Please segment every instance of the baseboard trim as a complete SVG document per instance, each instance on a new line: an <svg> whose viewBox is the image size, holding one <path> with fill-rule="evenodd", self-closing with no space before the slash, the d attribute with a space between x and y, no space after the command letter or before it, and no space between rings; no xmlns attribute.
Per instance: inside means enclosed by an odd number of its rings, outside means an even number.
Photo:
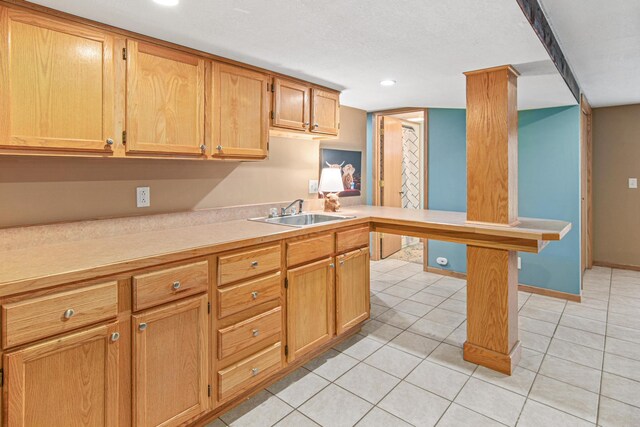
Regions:
<svg viewBox="0 0 640 427"><path fill-rule="evenodd" d="M605 262L597 261L593 261L593 266L605 267L610 268L623 269L636 271L640 271L640 266L636 266L630 265L620 264Z"/></svg>
<svg viewBox="0 0 640 427"><path fill-rule="evenodd" d="M519 291L527 292L535 294L557 298L580 303L581 301L581 295L577 295L563 292L529 285L519 284L518 287ZM434 267L427 267L427 271L436 274L463 279L466 279L467 275L463 273L446 270ZM640 267L636 268L640 271Z"/></svg>

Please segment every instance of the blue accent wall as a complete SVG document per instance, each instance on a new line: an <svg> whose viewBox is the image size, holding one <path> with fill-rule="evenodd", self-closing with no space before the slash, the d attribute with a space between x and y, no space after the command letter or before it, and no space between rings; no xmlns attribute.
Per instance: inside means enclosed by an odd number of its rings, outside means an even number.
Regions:
<svg viewBox="0 0 640 427"><path fill-rule="evenodd" d="M429 144L428 163L428 209L465 212L466 206L466 109L436 109L428 110L428 140ZM433 240L429 240L428 253L430 266L458 272L466 272L466 245ZM445 257L449 260L449 264L445 266L439 266L436 262L436 257Z"/></svg>
<svg viewBox="0 0 640 427"><path fill-rule="evenodd" d="M550 243L540 254L521 253L522 267L519 273L519 283L576 294L580 294L580 182L579 139L579 106L520 111L519 118L519 216L558 219L572 222L572 229L562 241ZM429 209L466 211L466 114L464 109L429 109ZM429 265L459 272L466 272L466 245L429 241ZM439 255L448 258L449 264L444 267L437 265L435 260Z"/></svg>

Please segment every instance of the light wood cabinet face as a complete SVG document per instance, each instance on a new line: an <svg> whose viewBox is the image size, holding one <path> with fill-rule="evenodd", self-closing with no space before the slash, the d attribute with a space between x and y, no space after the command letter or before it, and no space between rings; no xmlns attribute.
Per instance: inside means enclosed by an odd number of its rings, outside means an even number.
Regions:
<svg viewBox="0 0 640 427"><path fill-rule="evenodd" d="M320 90L321 89L311 88L312 98L312 109L311 132L317 133L337 135L339 131L339 93Z"/></svg>
<svg viewBox="0 0 640 427"><path fill-rule="evenodd" d="M336 326L337 334L341 334L370 317L370 309L369 272L370 271L369 260L369 248L359 249L337 257L336 290Z"/></svg>
<svg viewBox="0 0 640 427"><path fill-rule="evenodd" d="M197 56L143 42L127 40L127 98L126 125L127 137L126 146L127 152L198 155L203 155L204 132L205 60Z"/></svg>
<svg viewBox="0 0 640 427"><path fill-rule="evenodd" d="M135 426L175 426L206 411L209 406L208 388L207 337L208 332L207 311L207 294L165 305L133 316L132 330L133 338L133 417Z"/></svg>
<svg viewBox="0 0 640 427"><path fill-rule="evenodd" d="M273 126L295 130L304 131L309 128L310 112L310 88L303 84L288 80L275 77L273 82L274 88L274 111Z"/></svg>
<svg viewBox="0 0 640 427"><path fill-rule="evenodd" d="M287 329L288 361L290 362L329 341L334 336L334 266L332 257L287 271L288 282L287 293Z"/></svg>
<svg viewBox="0 0 640 427"><path fill-rule="evenodd" d="M27 347L4 355L5 383L7 402L6 422L9 427L28 426L118 426L118 376L119 364L118 347L121 342L112 335L118 332L116 324L93 327L88 330Z"/></svg>
<svg viewBox="0 0 640 427"><path fill-rule="evenodd" d="M213 156L218 157L236 157L263 158L267 156L268 127L268 110L270 94L267 89L268 76L262 73L230 65L215 63L214 70L213 96L214 100L214 120L212 126L214 139Z"/></svg>
<svg viewBox="0 0 640 427"><path fill-rule="evenodd" d="M13 149L82 151L111 153L111 147L106 140L114 138L114 95L113 40L110 35L70 23L49 19L37 14L0 7L0 115L0 146Z"/></svg>

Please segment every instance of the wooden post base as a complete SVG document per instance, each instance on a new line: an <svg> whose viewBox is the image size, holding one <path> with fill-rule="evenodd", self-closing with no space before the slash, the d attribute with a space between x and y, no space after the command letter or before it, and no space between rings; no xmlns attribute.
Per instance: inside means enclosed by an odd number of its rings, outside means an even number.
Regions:
<svg viewBox="0 0 640 427"><path fill-rule="evenodd" d="M463 357L466 361L487 367L488 368L503 373L510 376L519 362L521 355L521 350L520 341L517 341L510 353L506 354L499 353L473 344L468 342L464 342Z"/></svg>

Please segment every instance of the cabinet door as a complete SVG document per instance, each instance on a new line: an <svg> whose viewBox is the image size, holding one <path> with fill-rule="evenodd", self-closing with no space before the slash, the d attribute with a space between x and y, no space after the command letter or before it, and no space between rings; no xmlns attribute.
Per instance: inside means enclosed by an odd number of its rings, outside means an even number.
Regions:
<svg viewBox="0 0 640 427"><path fill-rule="evenodd" d="M214 140L213 157L262 158L267 157L269 92L267 88L268 78L266 74L226 64L215 64L213 91L214 91L214 121L212 125Z"/></svg>
<svg viewBox="0 0 640 427"><path fill-rule="evenodd" d="M288 361L292 361L301 356L313 350L332 339L334 332L334 266L332 257L293 269L287 271L287 331Z"/></svg>
<svg viewBox="0 0 640 427"><path fill-rule="evenodd" d="M336 288L336 322L337 334L341 334L356 325L369 318L370 313L369 248L367 247L344 254L337 257Z"/></svg>
<svg viewBox="0 0 640 427"><path fill-rule="evenodd" d="M207 295L205 294L143 312L133 316L133 413L134 425L139 427L156 426L172 426L179 425L207 410L209 406L207 355Z"/></svg>
<svg viewBox="0 0 640 427"><path fill-rule="evenodd" d="M274 78L274 109L273 126L278 127L303 131L309 129L310 112L309 87L303 84L280 78Z"/></svg>
<svg viewBox="0 0 640 427"><path fill-rule="evenodd" d="M0 146L7 148L35 150L51 150L111 153L111 145L106 141L114 139L114 95L113 40L110 35L72 23L59 21L28 12L0 7Z"/></svg>
<svg viewBox="0 0 640 427"><path fill-rule="evenodd" d="M339 128L339 93L326 91L312 88L312 121L311 132L317 133L337 135Z"/></svg>
<svg viewBox="0 0 640 427"><path fill-rule="evenodd" d="M205 59L168 48L133 40L127 40L127 100L126 123L127 138L126 145L127 152L138 153L200 155L207 151L204 142Z"/></svg>
<svg viewBox="0 0 640 427"><path fill-rule="evenodd" d="M5 383L7 402L6 422L9 427L28 426L118 426L118 401L119 337L117 324L93 327L91 329L30 346L4 355Z"/></svg>

